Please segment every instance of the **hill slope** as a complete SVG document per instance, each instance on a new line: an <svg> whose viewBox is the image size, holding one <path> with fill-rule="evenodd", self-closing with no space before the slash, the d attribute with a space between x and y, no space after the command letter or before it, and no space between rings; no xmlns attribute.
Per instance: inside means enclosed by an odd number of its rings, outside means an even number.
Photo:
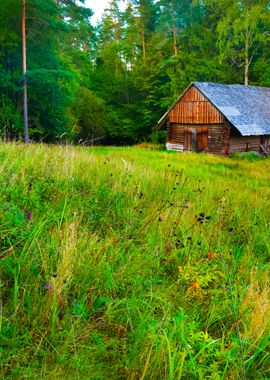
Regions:
<svg viewBox="0 0 270 380"><path fill-rule="evenodd" d="M269 160L250 162L204 155L178 154L132 148L119 149L107 148L87 149L39 145L27 147L12 145L0 145L0 213L1 317L1 374L2 378L65 379L260 379L269 378L269 340L270 314L269 263L270 251L269 228L270 213Z"/></svg>

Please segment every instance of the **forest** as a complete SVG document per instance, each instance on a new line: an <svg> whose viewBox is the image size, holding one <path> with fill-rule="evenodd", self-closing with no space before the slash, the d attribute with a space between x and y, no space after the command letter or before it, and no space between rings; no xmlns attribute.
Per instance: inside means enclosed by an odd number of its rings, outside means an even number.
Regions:
<svg viewBox="0 0 270 380"><path fill-rule="evenodd" d="M26 0L26 13L27 70L26 75L29 115L29 133L31 141L42 142L67 142L85 145L96 143L120 145L134 144L145 140L156 142L162 138L162 132L153 132L157 121L175 99L191 81L207 81L223 83L237 83L270 86L270 13L269 0L129 0L124 10L119 6L123 1L111 0L99 23L95 25L91 22L92 10L85 7L84 1L64 0ZM22 67L22 0L0 0L0 138L7 140L20 140L23 136L23 91L24 79Z"/></svg>

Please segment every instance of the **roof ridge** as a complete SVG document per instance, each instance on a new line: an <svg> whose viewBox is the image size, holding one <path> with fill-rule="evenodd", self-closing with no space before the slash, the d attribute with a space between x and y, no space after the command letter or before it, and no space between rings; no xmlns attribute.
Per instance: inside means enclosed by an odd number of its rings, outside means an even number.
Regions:
<svg viewBox="0 0 270 380"><path fill-rule="evenodd" d="M270 91L270 87L262 86L252 85L248 85L237 83L223 83L207 82L203 82L195 81L190 83L197 85L206 85L221 86L227 87L231 86L235 86L243 88L252 88L265 89L269 89Z"/></svg>

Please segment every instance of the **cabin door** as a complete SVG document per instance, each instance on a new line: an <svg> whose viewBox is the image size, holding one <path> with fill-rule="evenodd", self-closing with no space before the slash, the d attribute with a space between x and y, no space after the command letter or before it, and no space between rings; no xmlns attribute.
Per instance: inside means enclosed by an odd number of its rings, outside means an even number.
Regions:
<svg viewBox="0 0 270 380"><path fill-rule="evenodd" d="M196 129L194 128L189 127L185 127L184 130L184 140L183 138L184 146L184 151L189 151L194 150L194 145L196 142Z"/></svg>
<svg viewBox="0 0 270 380"><path fill-rule="evenodd" d="M208 149L208 127L201 127L197 128L197 133L196 150L198 152L206 152Z"/></svg>
<svg viewBox="0 0 270 380"><path fill-rule="evenodd" d="M189 151L204 152L208 150L208 127L185 127L184 130L184 151Z"/></svg>

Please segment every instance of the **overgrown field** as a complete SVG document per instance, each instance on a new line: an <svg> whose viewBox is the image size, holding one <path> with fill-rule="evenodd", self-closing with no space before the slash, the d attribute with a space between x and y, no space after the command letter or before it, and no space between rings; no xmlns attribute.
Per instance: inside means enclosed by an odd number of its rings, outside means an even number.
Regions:
<svg viewBox="0 0 270 380"><path fill-rule="evenodd" d="M1 304L0 377L4 379L77 379L111 380L132 379L233 379L270 379L270 302L269 265L270 253L270 161L266 159L253 161L223 158L205 155L171 153L134 148L83 148L9 145L0 145L0 280Z"/></svg>

